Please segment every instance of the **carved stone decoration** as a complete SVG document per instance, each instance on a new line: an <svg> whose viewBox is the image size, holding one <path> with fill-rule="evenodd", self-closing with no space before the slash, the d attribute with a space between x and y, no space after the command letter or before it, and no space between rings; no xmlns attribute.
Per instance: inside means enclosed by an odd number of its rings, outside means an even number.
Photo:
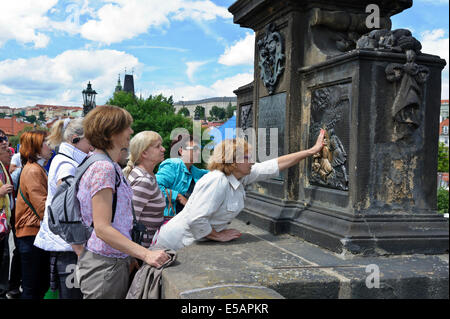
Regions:
<svg viewBox="0 0 450 319"><path fill-rule="evenodd" d="M310 183L342 190L348 190L348 175L346 167L347 161L347 153L341 140L335 132L335 127L342 119L344 109L349 106L349 98L345 94L341 94L339 88L323 88L312 91L311 110L310 144L314 143L318 135L321 128L326 130L323 150L312 157L310 176Z"/></svg>
<svg viewBox="0 0 450 319"><path fill-rule="evenodd" d="M240 125L241 129L245 131L248 128L252 127L253 123L253 119L252 105L245 105L240 108Z"/></svg>
<svg viewBox="0 0 450 319"><path fill-rule="evenodd" d="M273 94L278 80L282 74L284 70L285 55L284 54L284 40L281 34L275 31L275 25L271 23L266 26L266 32L263 38L258 41L257 44L259 59L258 63L260 70L260 77L264 85L268 90L269 94Z"/></svg>
<svg viewBox="0 0 450 319"><path fill-rule="evenodd" d="M416 54L420 54L420 51L422 47L420 42L414 38L409 30L405 29L397 29L392 31L385 29L379 30L374 30L364 35L358 39L356 46L357 49L369 49L382 51L387 52L392 52L405 53L410 50L414 51Z"/></svg>
<svg viewBox="0 0 450 319"><path fill-rule="evenodd" d="M367 13L361 13L359 14L336 10L335 11L316 8L311 10L309 20L309 24L313 43L322 54L329 57L347 52L356 48L356 43L361 36L370 31L366 24ZM391 21L389 17L380 17L380 27L388 29L391 27Z"/></svg>
<svg viewBox="0 0 450 319"><path fill-rule="evenodd" d="M400 85L397 91L394 102L392 106L392 115L395 124L394 129L394 140L398 140L413 133L421 124L423 120L422 113L423 88L422 84L426 82L430 70L426 67L418 65L414 62L415 56L415 52L411 50L406 51L407 61L404 65L392 63L387 66L385 71L388 81L392 82L396 82L400 81Z"/></svg>
<svg viewBox="0 0 450 319"><path fill-rule="evenodd" d="M392 117L395 124L393 137L394 141L400 140L406 136L411 135L413 131L419 127L422 121L422 102L423 94L422 84L427 81L429 74L429 70L426 66L421 66L415 63L416 56L421 53L420 51L422 47L419 41L413 37L410 31L405 29L391 30L375 30L366 35L362 36L358 41L357 48L402 53L406 54L406 64L391 63L387 65L385 71L387 80L394 83L401 82L396 91L395 98L391 108L392 110Z"/></svg>

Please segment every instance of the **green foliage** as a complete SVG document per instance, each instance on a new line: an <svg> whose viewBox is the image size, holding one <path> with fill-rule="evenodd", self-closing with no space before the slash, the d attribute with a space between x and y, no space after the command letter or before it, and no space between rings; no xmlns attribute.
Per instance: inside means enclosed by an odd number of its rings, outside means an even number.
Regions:
<svg viewBox="0 0 450 319"><path fill-rule="evenodd" d="M213 118L215 120L221 120L225 119L226 115L226 113L225 109L217 106L213 106L209 112L212 119Z"/></svg>
<svg viewBox="0 0 450 319"><path fill-rule="evenodd" d="M0 113L0 118L5 118L6 117L6 113Z"/></svg>
<svg viewBox="0 0 450 319"><path fill-rule="evenodd" d="M29 125L31 126L27 126L16 135L9 138L9 141L14 149L16 149L17 145L19 144L21 135L26 132L33 130L43 130L48 131L48 128L46 127L36 127Z"/></svg>
<svg viewBox="0 0 450 319"><path fill-rule="evenodd" d="M438 211L441 213L448 213L449 211L449 191L442 187L441 186L438 190L437 197L437 203Z"/></svg>
<svg viewBox="0 0 450 319"><path fill-rule="evenodd" d="M236 111L236 106L232 106L230 101L226 109L226 117L227 119L231 118L234 114L235 109Z"/></svg>
<svg viewBox="0 0 450 319"><path fill-rule="evenodd" d="M31 116L25 116L26 121L28 121L30 123L35 123L37 119L38 118L34 115L29 115Z"/></svg>
<svg viewBox="0 0 450 319"><path fill-rule="evenodd" d="M45 112L41 111L39 113L39 118L38 116L39 121L44 121L46 120L45 116Z"/></svg>
<svg viewBox="0 0 450 319"><path fill-rule="evenodd" d="M445 144L441 142L439 143L438 154L438 172L449 172L449 148L445 146Z"/></svg>
<svg viewBox="0 0 450 319"><path fill-rule="evenodd" d="M132 128L135 134L147 130L155 131L160 134L163 140L163 145L166 150L165 158L170 158L170 147L171 143L170 134L175 128L186 128L192 135L193 126L192 121L180 114L175 114L172 97L168 98L161 95L151 96L147 99L142 99L134 97L131 93L123 92L116 92L112 98L106 104L115 105L124 108L132 115L133 119Z"/></svg>
<svg viewBox="0 0 450 319"><path fill-rule="evenodd" d="M204 119L205 117L205 108L199 105L195 107L194 114L195 118L200 119Z"/></svg>
<svg viewBox="0 0 450 319"><path fill-rule="evenodd" d="M190 116L190 112L189 112L188 108L183 106L178 112L177 114L180 114L186 117L189 117Z"/></svg>

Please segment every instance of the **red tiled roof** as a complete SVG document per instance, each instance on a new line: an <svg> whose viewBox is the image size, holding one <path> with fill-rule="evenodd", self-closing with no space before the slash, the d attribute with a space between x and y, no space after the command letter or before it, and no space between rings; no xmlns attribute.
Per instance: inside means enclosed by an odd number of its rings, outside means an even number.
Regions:
<svg viewBox="0 0 450 319"><path fill-rule="evenodd" d="M33 127L35 125L28 123L20 122L16 121L16 117L11 117L13 118L4 119L6 118L0 118L0 128L4 131L6 135L13 136L17 135L18 133L26 127L29 126Z"/></svg>
<svg viewBox="0 0 450 319"><path fill-rule="evenodd" d="M64 106L48 105L36 104L35 107L29 109L40 109L44 108L57 109L77 110L81 110L82 108L83 107L73 106Z"/></svg>
<svg viewBox="0 0 450 319"><path fill-rule="evenodd" d="M444 120L440 123L439 128L439 135L441 135L442 134L443 126L449 126L449 120L448 118Z"/></svg>

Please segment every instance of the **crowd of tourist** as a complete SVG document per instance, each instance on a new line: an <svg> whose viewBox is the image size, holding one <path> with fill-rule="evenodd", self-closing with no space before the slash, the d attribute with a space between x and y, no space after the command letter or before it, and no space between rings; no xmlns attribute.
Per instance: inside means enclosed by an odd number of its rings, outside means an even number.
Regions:
<svg viewBox="0 0 450 319"><path fill-rule="evenodd" d="M197 241L210 240L222 242L234 240L241 236L239 230L227 227L244 207L245 185L278 176L281 171L320 151L323 145L324 131L320 133L315 145L309 149L293 153L260 163L255 163L251 144L240 138L224 140L215 147L206 170L194 166L202 147L190 136L179 136L171 145L177 148L178 157L164 159L165 150L161 136L154 131L142 131L133 136L131 115L124 109L108 105L93 109L84 118L60 120L53 125L50 132L34 130L21 135L19 152L13 156L13 150L8 147L8 137L0 130L0 207L1 211L0 264L0 298L42 299L49 289L57 291L60 299L125 298L135 273L143 264L159 269L169 264L174 252ZM76 174L81 165L93 155L99 158L88 167L80 178L76 194L83 224L92 226L92 233L85 243L68 243L49 228L49 208L61 185ZM139 241L132 236L137 224L145 229ZM9 251L9 237L14 243L14 251Z"/></svg>

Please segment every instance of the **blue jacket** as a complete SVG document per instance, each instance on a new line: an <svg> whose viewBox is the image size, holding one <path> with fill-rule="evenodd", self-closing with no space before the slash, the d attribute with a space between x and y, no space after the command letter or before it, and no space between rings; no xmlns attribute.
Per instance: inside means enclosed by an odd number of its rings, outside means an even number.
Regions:
<svg viewBox="0 0 450 319"><path fill-rule="evenodd" d="M191 167L191 171L188 170L183 161L179 158L169 158L161 163L155 176L162 193L166 200L166 207L164 211L164 216L174 216L179 212L176 212L176 199L179 192L183 195L186 193L193 178L196 184L201 177L209 172L208 170L196 168L193 164ZM171 199L173 210L169 210L168 191L166 194L166 188L172 190Z"/></svg>

